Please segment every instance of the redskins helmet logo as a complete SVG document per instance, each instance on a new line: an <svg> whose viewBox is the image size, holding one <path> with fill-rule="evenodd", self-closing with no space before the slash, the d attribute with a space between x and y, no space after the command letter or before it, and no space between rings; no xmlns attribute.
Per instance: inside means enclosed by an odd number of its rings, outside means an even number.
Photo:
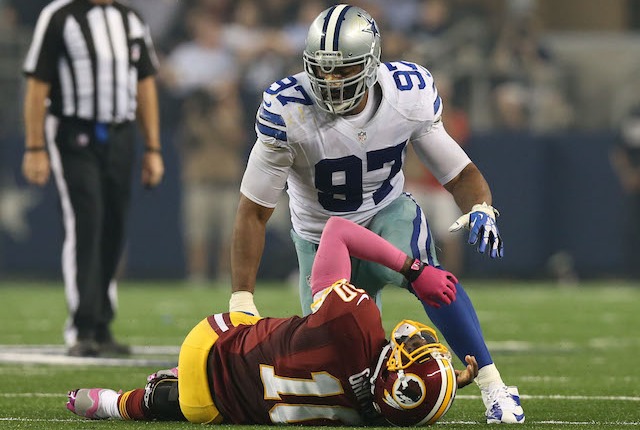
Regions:
<svg viewBox="0 0 640 430"><path fill-rule="evenodd" d="M384 400L388 405L397 409L412 409L420 405L424 401L426 393L424 382L421 378L414 374L410 373L406 373L403 377L398 378L393 385L391 394L387 393Z"/></svg>

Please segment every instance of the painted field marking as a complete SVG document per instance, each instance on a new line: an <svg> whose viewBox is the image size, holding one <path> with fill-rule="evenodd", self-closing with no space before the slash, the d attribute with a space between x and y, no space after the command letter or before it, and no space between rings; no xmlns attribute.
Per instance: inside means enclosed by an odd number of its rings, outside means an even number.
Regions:
<svg viewBox="0 0 640 430"><path fill-rule="evenodd" d="M520 395L520 399L531 400L571 400L602 401L623 401L640 402L640 396L596 396L574 395L525 395ZM461 399L465 400L482 398L478 395L456 395L456 399Z"/></svg>
<svg viewBox="0 0 640 430"><path fill-rule="evenodd" d="M179 352L179 346L132 346L132 357L71 357L66 355L66 347L62 345L0 345L0 363L27 364L70 365L118 367L122 366L137 367L154 366L160 368L172 367L176 365Z"/></svg>

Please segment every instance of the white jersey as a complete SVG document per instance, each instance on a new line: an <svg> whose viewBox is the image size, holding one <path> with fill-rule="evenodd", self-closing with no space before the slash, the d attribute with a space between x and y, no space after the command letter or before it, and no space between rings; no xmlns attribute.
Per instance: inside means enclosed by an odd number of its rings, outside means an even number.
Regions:
<svg viewBox="0 0 640 430"><path fill-rule="evenodd" d="M315 103L307 76L303 73L275 82L264 92L263 101L258 111L256 123L257 141L253 148L241 185L241 192L252 201L266 207L274 207L286 183L289 196L292 226L303 239L318 243L325 224L330 216L341 216L366 227L374 215L388 205L402 193L404 185L403 167L407 144L411 142L421 159L438 180L444 184L454 178L471 161L458 144L446 134L440 120L442 103L430 73L421 66L405 61L381 64L378 70L378 80L381 90L380 104L371 118L359 127L352 120L322 111Z"/></svg>

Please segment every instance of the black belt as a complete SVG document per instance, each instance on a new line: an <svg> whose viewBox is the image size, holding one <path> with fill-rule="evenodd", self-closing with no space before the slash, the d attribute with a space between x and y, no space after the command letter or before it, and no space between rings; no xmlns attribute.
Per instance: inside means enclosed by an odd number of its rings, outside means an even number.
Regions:
<svg viewBox="0 0 640 430"><path fill-rule="evenodd" d="M120 122L102 122L93 120L89 120L75 117L66 117L62 116L64 117L59 117L59 120L66 123L73 124L80 126L93 128L98 127L103 127L110 130L115 130L129 125L133 123L132 119Z"/></svg>
<svg viewBox="0 0 640 430"><path fill-rule="evenodd" d="M134 121L112 122L100 122L92 120L88 120L75 117L60 117L60 122L66 124L85 130L93 135L96 143L103 144L108 142L112 134L132 124Z"/></svg>

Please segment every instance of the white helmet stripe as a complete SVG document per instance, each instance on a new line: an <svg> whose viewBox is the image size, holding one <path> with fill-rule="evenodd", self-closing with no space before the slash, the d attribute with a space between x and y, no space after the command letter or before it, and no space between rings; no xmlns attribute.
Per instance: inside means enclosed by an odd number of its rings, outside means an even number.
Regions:
<svg viewBox="0 0 640 430"><path fill-rule="evenodd" d="M338 51L338 43L340 32L340 28L347 10L352 7L348 5L338 5L328 12L324 23L323 32L323 36L321 40L321 50L326 50L326 41L328 40L332 42L332 51Z"/></svg>

